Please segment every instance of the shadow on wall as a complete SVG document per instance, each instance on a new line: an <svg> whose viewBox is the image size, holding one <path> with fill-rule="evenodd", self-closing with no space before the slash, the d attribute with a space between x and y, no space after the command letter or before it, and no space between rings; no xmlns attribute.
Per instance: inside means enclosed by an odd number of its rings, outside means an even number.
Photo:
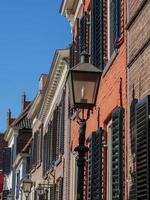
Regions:
<svg viewBox="0 0 150 200"><path fill-rule="evenodd" d="M132 99L132 101L130 107L130 138L131 158L130 168L129 172L131 177L131 184L129 190L129 200L136 200L136 140L135 123L135 106L138 101L135 97L135 93L134 86L133 84Z"/></svg>

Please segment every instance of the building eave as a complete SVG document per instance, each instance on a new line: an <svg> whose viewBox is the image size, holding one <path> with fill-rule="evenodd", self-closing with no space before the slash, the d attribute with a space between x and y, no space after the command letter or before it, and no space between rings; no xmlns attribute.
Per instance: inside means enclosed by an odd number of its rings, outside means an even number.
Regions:
<svg viewBox="0 0 150 200"><path fill-rule="evenodd" d="M19 153L16 158L16 159L13 164L13 168L14 166L15 168L21 163L23 159L29 157L29 154L25 153Z"/></svg>
<svg viewBox="0 0 150 200"><path fill-rule="evenodd" d="M77 15L77 13L79 10L78 8L81 6L82 2L82 0L63 0L61 4L60 10L60 14L63 16L65 16L68 20L72 28L73 24L74 26L75 19Z"/></svg>
<svg viewBox="0 0 150 200"><path fill-rule="evenodd" d="M8 142L9 142L9 141L11 138L13 134L13 130L12 127L9 127L6 131L4 138L5 141Z"/></svg>
<svg viewBox="0 0 150 200"><path fill-rule="evenodd" d="M37 113L37 111L40 105L42 97L41 93L38 93L34 100L32 105L27 115L27 119L28 118L32 121L33 121Z"/></svg>
<svg viewBox="0 0 150 200"><path fill-rule="evenodd" d="M68 57L69 55L69 50L67 49L57 49L55 53L51 67L51 69L48 76L47 86L46 88L45 95L43 96L41 109L39 114L38 119L42 122L44 121L46 117L52 101L55 94L55 92L59 83L62 74L65 69L66 63L63 59Z"/></svg>

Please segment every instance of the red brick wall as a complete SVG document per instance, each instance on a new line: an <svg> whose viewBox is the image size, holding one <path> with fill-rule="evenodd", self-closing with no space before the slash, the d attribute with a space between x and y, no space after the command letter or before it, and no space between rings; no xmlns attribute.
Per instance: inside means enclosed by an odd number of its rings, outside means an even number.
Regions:
<svg viewBox="0 0 150 200"><path fill-rule="evenodd" d="M106 69L104 70L100 83L96 106L93 111L93 114L91 114L90 118L87 123L86 136L87 139L90 136L92 131L96 131L98 127L102 127L106 132L106 126L110 119L111 114L114 108L120 106L120 92L119 94L120 86L120 78L122 78L122 103L124 110L124 164L124 173L125 181L126 183L126 173L127 175L126 166L126 108L127 110L126 105L127 104L126 99L126 49L126 34L125 30L126 18L126 5L124 0L123 3L123 21L122 25L125 27L123 27L122 38L122 44L119 49L118 47L117 55L112 64L109 68L107 72L105 72ZM74 122L73 120L71 130L72 130L71 137L72 147L72 151L78 144L78 125L75 120ZM127 186L125 183L124 191L125 196L124 199L128 198L127 197ZM89 1L86 1L87 6ZM106 192L105 190L105 194L106 196ZM106 199L105 196L104 199Z"/></svg>

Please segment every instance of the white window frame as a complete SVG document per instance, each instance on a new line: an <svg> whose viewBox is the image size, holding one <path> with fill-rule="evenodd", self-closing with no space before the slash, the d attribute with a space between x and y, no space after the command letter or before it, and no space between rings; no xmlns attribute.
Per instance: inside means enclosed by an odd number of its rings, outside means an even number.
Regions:
<svg viewBox="0 0 150 200"><path fill-rule="evenodd" d="M73 152L72 154L71 152L71 172L70 181L71 185L70 192L70 199L72 200L76 200L77 198L77 184L78 174L77 159L77 152Z"/></svg>

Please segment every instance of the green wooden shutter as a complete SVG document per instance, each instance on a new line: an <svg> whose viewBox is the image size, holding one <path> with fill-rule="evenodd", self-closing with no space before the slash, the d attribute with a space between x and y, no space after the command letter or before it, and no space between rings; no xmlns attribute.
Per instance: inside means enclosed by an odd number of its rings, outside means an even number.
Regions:
<svg viewBox="0 0 150 200"><path fill-rule="evenodd" d="M91 0L91 63L101 70L103 70L103 0Z"/></svg>
<svg viewBox="0 0 150 200"><path fill-rule="evenodd" d="M88 16L87 12L84 12L82 17L80 21L80 52L83 53L81 52L86 51L88 54L89 50L89 27L88 20L89 16Z"/></svg>
<svg viewBox="0 0 150 200"><path fill-rule="evenodd" d="M34 167L36 162L35 151L35 137L34 135L32 142L32 167Z"/></svg>
<svg viewBox="0 0 150 200"><path fill-rule="evenodd" d="M146 199L146 200L150 199L150 134L150 117L149 119L150 113L150 96L148 96L143 99L143 100L136 104L136 191L137 195L136 199L138 200L142 200Z"/></svg>
<svg viewBox="0 0 150 200"><path fill-rule="evenodd" d="M43 152L43 176L47 175L46 174L47 164L47 150L46 152L47 148L47 134L44 135L44 139Z"/></svg>
<svg viewBox="0 0 150 200"><path fill-rule="evenodd" d="M69 55L70 60L69 65L70 63L70 68L74 67L74 44L73 42L70 46L70 57Z"/></svg>
<svg viewBox="0 0 150 200"><path fill-rule="evenodd" d="M77 20L77 32L76 45L76 63L74 64L78 64L80 61L81 48L80 47L80 21L78 17Z"/></svg>
<svg viewBox="0 0 150 200"><path fill-rule="evenodd" d="M56 147L56 160L59 159L60 151L60 142L61 134L60 130L61 122L61 107L60 106L56 108L58 109L56 110L57 114L57 128L56 132L57 136Z"/></svg>
<svg viewBox="0 0 150 200"><path fill-rule="evenodd" d="M112 55L116 47L116 43L119 36L120 36L121 24L121 1L119 0L111 0L110 3L110 55Z"/></svg>
<svg viewBox="0 0 150 200"><path fill-rule="evenodd" d="M55 188L54 184L50 184L50 200L54 200L55 199L54 196L55 195L54 192L54 186Z"/></svg>
<svg viewBox="0 0 150 200"><path fill-rule="evenodd" d="M58 181L57 185L58 189L57 187L58 191L58 198L56 199L60 200L63 200L63 179L61 176Z"/></svg>
<svg viewBox="0 0 150 200"><path fill-rule="evenodd" d="M46 142L45 147L46 161L46 173L49 169L49 165L50 167L49 160L49 132L47 132L45 136L46 136L46 140L45 138Z"/></svg>
<svg viewBox="0 0 150 200"><path fill-rule="evenodd" d="M53 123L53 127L52 132L53 130L52 141L52 162L55 162L56 160L56 156L57 142L57 119L58 113L56 108L54 112Z"/></svg>
<svg viewBox="0 0 150 200"><path fill-rule="evenodd" d="M117 39L120 35L121 31L121 0L113 0L114 2L114 23L115 21L114 28L114 39L117 40Z"/></svg>
<svg viewBox="0 0 150 200"><path fill-rule="evenodd" d="M116 109L115 109L112 114L112 200L123 200L123 109L124 108L120 107Z"/></svg>
<svg viewBox="0 0 150 200"><path fill-rule="evenodd" d="M11 148L7 147L4 147L3 150L3 174L9 174L11 170Z"/></svg>
<svg viewBox="0 0 150 200"><path fill-rule="evenodd" d="M50 146L51 138L51 121L48 125L47 139L47 169L49 170L50 169L51 161L51 156L52 158L51 153L51 144Z"/></svg>
<svg viewBox="0 0 150 200"><path fill-rule="evenodd" d="M93 132L91 138L90 137L89 150L89 171L88 184L89 182L88 200L101 200L102 198L102 162L102 129L98 129L97 132Z"/></svg>
<svg viewBox="0 0 150 200"><path fill-rule="evenodd" d="M53 128L54 124L54 120L53 119L50 123L50 134L49 145L50 159L50 164L52 164L53 160L53 132L54 132Z"/></svg>
<svg viewBox="0 0 150 200"><path fill-rule="evenodd" d="M64 131L65 127L64 128L65 124L65 92L64 92L62 97L61 106L61 116L60 131L60 154L63 155L64 153L64 133L65 129Z"/></svg>

